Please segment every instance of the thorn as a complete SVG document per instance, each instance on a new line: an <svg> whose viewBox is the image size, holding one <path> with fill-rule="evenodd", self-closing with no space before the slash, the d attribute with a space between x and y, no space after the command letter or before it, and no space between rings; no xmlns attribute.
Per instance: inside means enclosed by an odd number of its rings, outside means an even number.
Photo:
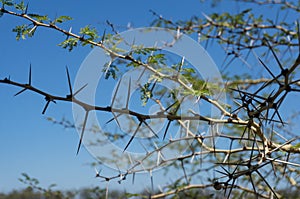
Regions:
<svg viewBox="0 0 300 199"><path fill-rule="evenodd" d="M272 115L270 120L269 121L269 122L273 121L273 119L276 113L276 115L277 115L279 119L281 124L284 126L284 123L278 111L278 107L274 109L274 113Z"/></svg>
<svg viewBox="0 0 300 199"><path fill-rule="evenodd" d="M253 190L257 198L258 199L258 195L255 193L257 193L256 190L252 177L251 173L249 176L251 184L252 184Z"/></svg>
<svg viewBox="0 0 300 199"><path fill-rule="evenodd" d="M298 39L298 44L300 44L300 26L298 19L296 23L297 27ZM300 45L299 46L299 54L300 52Z"/></svg>
<svg viewBox="0 0 300 199"><path fill-rule="evenodd" d="M121 113L120 113L117 115L116 116L114 112L112 112L112 113L114 117L115 122L116 121L118 126L120 127L118 128L121 128L121 124L119 122L117 118L123 114Z"/></svg>
<svg viewBox="0 0 300 199"><path fill-rule="evenodd" d="M175 102L165 109L165 111L167 111L177 103L179 101L175 101Z"/></svg>
<svg viewBox="0 0 300 199"><path fill-rule="evenodd" d="M67 35L66 40L68 40L70 35L68 34L71 34L72 28L73 27L70 27Z"/></svg>
<svg viewBox="0 0 300 199"><path fill-rule="evenodd" d="M128 107L130 98L131 84L131 76L129 80L128 90L127 97L126 106L126 110L128 110Z"/></svg>
<svg viewBox="0 0 300 199"><path fill-rule="evenodd" d="M157 81L157 80L156 78L151 89L150 90L151 94L152 93L156 85Z"/></svg>
<svg viewBox="0 0 300 199"><path fill-rule="evenodd" d="M233 179L232 185L230 187L229 194L228 192L228 197L226 198L229 198L233 189L235 183L235 179Z"/></svg>
<svg viewBox="0 0 300 199"><path fill-rule="evenodd" d="M98 171L95 167L96 176L94 177L100 177L100 174L102 170Z"/></svg>
<svg viewBox="0 0 300 199"><path fill-rule="evenodd" d="M277 81L280 86L282 84L277 80L277 76L276 78L273 73L271 71L263 62L260 58L258 58L261 63L264 67L271 75L273 78L273 79Z"/></svg>
<svg viewBox="0 0 300 199"><path fill-rule="evenodd" d="M118 83L113 97L112 100L111 106L112 108L115 101L116 96L119 89L120 84L122 80L122 78L121 78Z"/></svg>
<svg viewBox="0 0 300 199"><path fill-rule="evenodd" d="M278 64L282 72L283 70L284 72L284 69L279 60L277 56L271 46L267 40L266 41L266 42L268 46L276 60L276 61Z"/></svg>
<svg viewBox="0 0 300 199"><path fill-rule="evenodd" d="M134 133L131 137L129 141L125 147L123 151L124 152L125 152L129 145L132 141L137 133L142 123L142 122L141 120L137 128Z"/></svg>
<svg viewBox="0 0 300 199"><path fill-rule="evenodd" d="M154 190L154 184L153 179L152 170L149 171L151 183L152 193Z"/></svg>
<svg viewBox="0 0 300 199"><path fill-rule="evenodd" d="M239 88L237 89L231 88L229 89L237 92L239 92L239 94L241 98L242 101L245 101L242 99L243 97L240 93L244 94L245 98L247 96L248 98L249 96L251 100L254 100L254 98L258 98L264 100L266 100L266 98L260 96L255 94L250 93L245 91L239 90Z"/></svg>
<svg viewBox="0 0 300 199"><path fill-rule="evenodd" d="M149 154L149 152L146 148L144 144L141 142L139 141L141 140L138 140L141 145L146 153L147 154Z"/></svg>
<svg viewBox="0 0 300 199"><path fill-rule="evenodd" d="M160 138L158 136L151 127L152 126L148 125L148 124L144 119L143 122L155 136L156 138Z"/></svg>
<svg viewBox="0 0 300 199"><path fill-rule="evenodd" d="M16 96L20 94L26 90L28 89L26 88L23 89L14 95L15 96Z"/></svg>
<svg viewBox="0 0 300 199"><path fill-rule="evenodd" d="M161 154L160 156L161 152L161 151L158 150L157 154L157 158L156 165L158 167L160 162L160 158ZM156 148L158 147L156 146L155 146Z"/></svg>
<svg viewBox="0 0 300 199"><path fill-rule="evenodd" d="M29 77L28 84L31 85L31 73L32 75L31 70L31 62L30 64L29 73Z"/></svg>
<svg viewBox="0 0 300 199"><path fill-rule="evenodd" d="M181 62L178 68L177 75L177 79L179 79L180 73L182 69L183 64L184 64L185 59L184 55L181 60Z"/></svg>
<svg viewBox="0 0 300 199"><path fill-rule="evenodd" d="M8 78L6 77L2 80L6 83L9 83L10 81L10 75Z"/></svg>
<svg viewBox="0 0 300 199"><path fill-rule="evenodd" d="M82 129L80 138L78 146L76 155L78 155L81 145L85 129L86 125L89 112L90 111L86 111L85 118L84 119L83 128Z"/></svg>
<svg viewBox="0 0 300 199"><path fill-rule="evenodd" d="M66 70L68 81L69 89L71 98L73 96L72 89L72 87L69 73L68 68L66 65Z"/></svg>
<svg viewBox="0 0 300 199"><path fill-rule="evenodd" d="M28 32L28 36L29 35L33 36L35 32L35 31L37 28L36 24L33 28L30 28L32 29Z"/></svg>
<svg viewBox="0 0 300 199"><path fill-rule="evenodd" d="M175 112L174 110L172 114L176 114L178 110L180 107L180 106L184 99L184 96L181 101L179 103L175 110ZM171 122L173 121L171 120L169 120L169 121L166 128L163 138L163 140L164 140L169 127ZM166 109L166 110L172 107L172 106L178 102L177 100L176 102L175 102L170 106Z"/></svg>
<svg viewBox="0 0 300 199"><path fill-rule="evenodd" d="M167 125L166 129L164 133L163 140L165 139L167 132L169 128L170 124L172 121L173 120L169 120L168 124Z"/></svg>
<svg viewBox="0 0 300 199"><path fill-rule="evenodd" d="M84 89L88 84L87 82L85 85L81 87L78 91L75 92L73 96L77 95L80 91Z"/></svg>
<svg viewBox="0 0 300 199"><path fill-rule="evenodd" d="M47 109L50 102L50 99L47 99L47 96L45 99L47 100L46 104L42 112L43 115L46 111L46 109Z"/></svg>
<svg viewBox="0 0 300 199"><path fill-rule="evenodd" d="M185 179L187 184L188 184L188 180L186 172L184 165L183 159L180 159L181 163L181 166L183 170Z"/></svg>
<svg viewBox="0 0 300 199"><path fill-rule="evenodd" d="M132 176L132 184L134 184L135 178L135 171Z"/></svg>
<svg viewBox="0 0 300 199"><path fill-rule="evenodd" d="M106 30L105 28L101 39L101 43L103 43L106 35Z"/></svg>
<svg viewBox="0 0 300 199"><path fill-rule="evenodd" d="M278 197L276 193L270 185L262 174L257 170L254 171L261 177L261 178L265 183L273 194L274 194L275 198L279 199L278 198Z"/></svg>
<svg viewBox="0 0 300 199"><path fill-rule="evenodd" d="M203 12L202 11L202 15L210 22L213 22L213 20Z"/></svg>
<svg viewBox="0 0 300 199"><path fill-rule="evenodd" d="M111 122L115 119L114 117L109 120L105 124L107 124ZM118 117L118 115L116 117ZM120 114L119 114L120 115Z"/></svg>
<svg viewBox="0 0 300 199"><path fill-rule="evenodd" d="M254 134L254 138L253 136L254 141L252 143L252 148L250 153L250 157L249 160L250 158L249 165L251 165L251 163L253 155L255 145L256 141L256 138L257 134Z"/></svg>
<svg viewBox="0 0 300 199"><path fill-rule="evenodd" d="M287 164L284 164L284 168L282 176L283 175L284 177L286 172L287 166ZM290 152L288 152L286 162L290 161L289 160L290 154Z"/></svg>
<svg viewBox="0 0 300 199"><path fill-rule="evenodd" d="M29 2L28 2L25 9L24 14L27 14Z"/></svg>

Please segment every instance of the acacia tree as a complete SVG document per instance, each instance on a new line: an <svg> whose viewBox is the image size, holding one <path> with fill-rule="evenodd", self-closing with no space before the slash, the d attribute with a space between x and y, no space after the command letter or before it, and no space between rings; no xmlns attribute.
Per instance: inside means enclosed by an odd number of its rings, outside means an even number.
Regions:
<svg viewBox="0 0 300 199"><path fill-rule="evenodd" d="M65 101L75 104L83 110L81 123L76 125L67 121L57 121L50 118L52 122L79 130L80 136L77 153L87 132L91 132L105 135L108 141L114 143L122 143L123 149L120 154L113 150L111 159L99 157L99 161L125 166L127 170L117 172L113 177L97 172L96 176L107 182L114 180L121 182L140 172L148 172L153 189L148 191L151 198L161 198L171 195L175 197L198 197L202 190L216 192L228 197L280 198L284 196L280 192L286 182L291 189L299 189L299 137L292 123L297 121L297 101L290 99L290 95L297 96L299 89L298 67L300 63L300 29L298 21L286 21L294 18L287 15L298 16L300 11L300 2L276 1L243 1L256 4L260 7L269 6L280 11L275 19L267 18L250 9L243 10L237 14L223 13L215 13L210 15L194 16L189 20L173 21L165 18L154 11L150 11L155 17L151 27L162 27L175 34L172 41L165 42L163 46L156 45L150 46L142 45L127 41L116 29L112 23L107 23L112 29L111 33L98 34L98 30L90 26L83 27L78 34L69 29L64 29L59 25L72 18L68 16L62 16L51 19L42 14L32 14L28 5L23 2L15 3L8 0L1 0L0 14L26 19L26 23L15 27L16 40L32 37L37 29L44 28L63 33L66 37L59 45L71 51L79 45L103 49L108 59L101 69L106 79L117 82L112 94L111 103L103 106L87 102L79 96L89 84L81 84L74 90L68 68L66 73L69 90L65 96L58 96L38 88L31 84L31 67L28 82L24 84L6 77L0 83L16 86L22 88L17 94L30 90L46 98L46 104L42 112L44 114L51 102ZM184 57L169 59L173 56L163 49L171 47L181 40L184 34L189 35L203 44L207 48L214 46L223 49L224 55L223 65L220 69L223 81L208 80L203 78ZM182 173L181 177L159 189L153 184L154 172L158 167L170 172L176 170ZM107 120L106 125L112 125L102 130L96 125L89 128L87 124L90 116L94 112L112 115L112 119ZM160 111L145 113L140 108L129 106L133 88L139 91L140 105L146 107L157 105ZM124 152L127 152L140 135L145 141L139 141L139 146L145 150L142 156L137 157L128 153L128 159L124 159ZM139 70L137 82L123 75L132 69ZM244 68L251 67L251 73L242 74L232 69L234 64ZM288 102L294 107L294 113L281 110ZM171 81L175 86L170 89L163 86L165 81ZM102 140L95 140L90 146L107 144ZM163 129L156 129L157 123L164 123ZM210 114L211 109L217 111L218 117ZM201 112L194 111L192 107L200 107ZM176 155L168 156L167 150L171 151ZM124 50L124 42L131 50ZM263 76L260 69L265 70L267 75ZM126 89L125 93L122 84Z"/></svg>

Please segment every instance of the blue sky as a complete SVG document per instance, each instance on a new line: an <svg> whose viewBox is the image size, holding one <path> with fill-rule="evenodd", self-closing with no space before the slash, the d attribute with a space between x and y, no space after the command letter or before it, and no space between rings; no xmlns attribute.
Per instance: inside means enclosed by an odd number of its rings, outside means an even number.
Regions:
<svg viewBox="0 0 300 199"><path fill-rule="evenodd" d="M63 117L72 120L72 111L71 104L65 103L51 104L45 115L41 114L46 101L42 97L30 92L25 92L16 97L12 97L20 89L7 85L0 85L1 102L0 106L1 112L0 129L0 155L1 159L0 170L0 192L25 187L18 179L23 172L39 179L42 186L47 186L53 183L57 184L59 188L78 188L93 185L104 185L94 178L95 172L88 164L94 160L91 156L83 147L76 157L76 149L79 137L76 131L71 129L65 129L61 126L54 125L44 118L51 117L59 120ZM5 14L0 20L0 28L1 32L0 41L0 79L9 76L13 80L26 83L28 76L29 65L32 64L32 83L37 87L54 94L64 95L68 92L68 88L65 70L65 66L69 67L71 77L73 81L80 65L91 50L89 47L78 47L72 53L56 45L65 39L60 32L39 28L34 37L23 41L15 41L15 35L11 30L16 25L20 24L25 21ZM45 14L52 18L56 16L65 15L70 15L74 19L63 26L67 29L72 26L74 32L78 32L79 28L89 24L97 28L101 33L105 28L109 29L104 21L108 20L115 25L120 31L125 30L128 23L137 28L147 26L155 19L149 11L151 9L169 19L188 19L193 15L201 16L201 12L210 13L210 12L235 11L239 8L236 3L223 3L215 9L211 8L209 4L202 4L197 1L184 2L175 0L153 1L136 0L124 1L120 0L108 1L94 1L90 0L84 1L64 1L55 0L51 1L24 1L29 3L29 12ZM215 59L219 54L210 54Z"/></svg>

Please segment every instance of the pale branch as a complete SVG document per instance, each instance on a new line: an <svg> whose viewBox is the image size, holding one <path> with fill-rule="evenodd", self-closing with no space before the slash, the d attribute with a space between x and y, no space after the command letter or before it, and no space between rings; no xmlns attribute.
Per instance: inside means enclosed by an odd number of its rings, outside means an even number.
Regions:
<svg viewBox="0 0 300 199"><path fill-rule="evenodd" d="M275 4L281 5L296 11L296 12L300 12L300 6L298 1L298 6L297 6L286 0L278 0L274 1L266 0L242 0L244 2L251 3L255 3L259 5L277 5ZM241 0L239 0L237 0L239 1Z"/></svg>
<svg viewBox="0 0 300 199"><path fill-rule="evenodd" d="M183 192L188 190L197 189L203 189L212 187L216 186L214 183L212 184L202 184L204 185L199 184L195 184L187 185L183 187L179 188L169 191L162 193L156 194L151 196L151 199L155 199L162 198L172 195L179 194L177 193ZM261 194L256 192L253 190L238 185L234 185L233 187L258 196L262 198L264 198L268 199L270 197L267 195ZM225 187L222 185L220 185L220 189L230 188L229 186Z"/></svg>
<svg viewBox="0 0 300 199"><path fill-rule="evenodd" d="M196 189L202 189L206 188L213 187L213 184L208 184L206 185L188 185L181 188L180 188L166 192L154 195L149 198L153 199L162 198L167 196L176 194L187 190Z"/></svg>

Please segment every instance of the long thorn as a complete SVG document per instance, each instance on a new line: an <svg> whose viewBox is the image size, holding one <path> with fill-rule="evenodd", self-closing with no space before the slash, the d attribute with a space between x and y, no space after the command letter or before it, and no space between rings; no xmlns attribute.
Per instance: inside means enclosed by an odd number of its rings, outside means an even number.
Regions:
<svg viewBox="0 0 300 199"><path fill-rule="evenodd" d="M85 88L88 84L87 82L85 85L81 87L78 91L75 92L73 96L77 95L77 94Z"/></svg>
<svg viewBox="0 0 300 199"><path fill-rule="evenodd" d="M86 111L86 112L83 125L80 138L78 146L76 155L78 155L81 145L83 138L84 132L85 130L88 117L89 111Z"/></svg>
<svg viewBox="0 0 300 199"><path fill-rule="evenodd" d="M23 89L14 95L15 96L16 96L20 94L26 90L28 89L26 88Z"/></svg>
<svg viewBox="0 0 300 199"><path fill-rule="evenodd" d="M127 95L126 106L126 110L128 110L129 102L130 98L131 86L131 78L130 76L129 82Z"/></svg>
<svg viewBox="0 0 300 199"><path fill-rule="evenodd" d="M125 147L123 151L124 153L134 138L138 131L142 123L142 122L141 120L137 128L134 133L131 137L129 141Z"/></svg>
<svg viewBox="0 0 300 199"><path fill-rule="evenodd" d="M267 40L265 40L268 46L276 60L276 61L278 64L281 70L283 71L284 69L277 56L271 46Z"/></svg>
<svg viewBox="0 0 300 199"><path fill-rule="evenodd" d="M69 72L68 67L66 65L66 70L68 81L69 89L71 97L72 95L73 97L72 88Z"/></svg>
<svg viewBox="0 0 300 199"><path fill-rule="evenodd" d="M112 97L111 107L113 107L117 93L118 93L119 87L122 80L122 78L121 78L118 83L116 88L115 91L113 98Z"/></svg>
<svg viewBox="0 0 300 199"><path fill-rule="evenodd" d="M271 71L260 58L258 58L261 63L264 67L269 73L271 75L276 82L277 80L277 82L280 86L281 84L278 80L277 78L279 77L275 77L273 73Z"/></svg>
<svg viewBox="0 0 300 199"><path fill-rule="evenodd" d="M163 140L165 139L167 132L172 121L173 120L169 120L168 124L167 125L166 129L164 133Z"/></svg>
<svg viewBox="0 0 300 199"><path fill-rule="evenodd" d="M29 77L28 84L31 85L31 62L30 64L29 73Z"/></svg>
<svg viewBox="0 0 300 199"><path fill-rule="evenodd" d="M50 102L50 100L47 100L47 102L42 112L43 115L46 111Z"/></svg>
<svg viewBox="0 0 300 199"><path fill-rule="evenodd" d="M155 136L155 137L160 138L158 136L151 127L150 124L149 126L147 122L143 120L143 122Z"/></svg>

